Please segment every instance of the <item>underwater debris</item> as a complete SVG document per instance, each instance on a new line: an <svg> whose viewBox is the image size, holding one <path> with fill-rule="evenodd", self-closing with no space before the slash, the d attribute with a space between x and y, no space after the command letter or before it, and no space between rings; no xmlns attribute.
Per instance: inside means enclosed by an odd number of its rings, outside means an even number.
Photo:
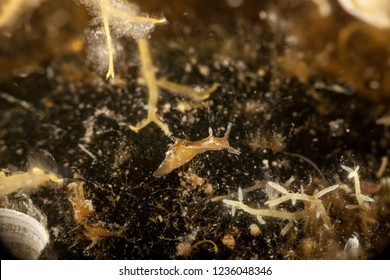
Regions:
<svg viewBox="0 0 390 280"><path fill-rule="evenodd" d="M260 235L262 232L259 226L258 225L253 223L253 224L250 225L248 229L249 229L249 232L252 237L256 237Z"/></svg>
<svg viewBox="0 0 390 280"><path fill-rule="evenodd" d="M85 198L84 191L84 183L82 182L78 183L74 182L72 182L67 185L68 193L69 194L68 198L72 205L74 210L74 216L76 223L80 223L89 218L95 215L96 215L96 213L91 200Z"/></svg>
<svg viewBox="0 0 390 280"><path fill-rule="evenodd" d="M351 238L349 238L345 245L343 253L344 253L346 259L358 259L362 257L363 255L363 251L358 238L358 236L355 232L355 234L353 234Z"/></svg>
<svg viewBox="0 0 390 280"><path fill-rule="evenodd" d="M85 234L87 238L91 241L92 241L92 244L96 243L107 237L112 237L119 236L123 233L123 229L114 230L108 229L104 226L102 226L98 224L86 224L88 223L84 224Z"/></svg>
<svg viewBox="0 0 390 280"><path fill-rule="evenodd" d="M207 178L199 176L196 172L196 168L190 167L184 172L178 172L178 176L180 177L180 190L183 197L190 195L192 191L200 191L205 194L210 196L213 192L214 188L212 184L208 182Z"/></svg>
<svg viewBox="0 0 390 280"><path fill-rule="evenodd" d="M153 29L156 24L163 24L168 22L165 18L160 18L160 19L139 15L139 8L134 4L130 4L125 1L99 0L73 0L76 2L86 6L90 14L98 19L102 21L104 33L106 37L106 46L108 58L108 69L106 74L106 78L114 78L115 74L114 65L114 39L111 35L111 29L113 32L115 37L127 37L129 36L135 39L145 38ZM102 63L107 63L107 61Z"/></svg>
<svg viewBox="0 0 390 280"><path fill-rule="evenodd" d="M119 229L115 230L108 229L106 225L103 226L100 221L96 222L91 222L91 219L97 215L97 214L91 200L85 198L84 191L84 182L73 182L68 184L67 188L69 194L68 198L71 203L73 207L74 212L74 216L76 223L83 226L85 235L92 243L91 245L95 244L105 237L110 237L122 235L124 227L116 227Z"/></svg>
<svg viewBox="0 0 390 280"><path fill-rule="evenodd" d="M172 93L184 96L189 98L194 101L199 102L205 100L210 97L211 94L215 92L218 87L217 83L211 86L211 87L199 90L186 86L175 83L167 80L163 78L161 78L157 80L157 85L161 88L167 90Z"/></svg>
<svg viewBox="0 0 390 280"><path fill-rule="evenodd" d="M219 138L214 136L211 128L209 128L209 137L196 141L190 141L183 139L172 137L175 143L171 145L166 153L166 156L164 160L158 168L153 174L156 177L160 177L170 173L173 170L185 164L198 154L208 151L214 151L227 149L229 153L239 155L240 151L230 146L228 140L232 125L233 124L229 123L226 130L224 136Z"/></svg>
<svg viewBox="0 0 390 280"><path fill-rule="evenodd" d="M376 124L385 126L386 127L390 126L390 115L385 115L376 120Z"/></svg>
<svg viewBox="0 0 390 280"><path fill-rule="evenodd" d="M176 255L182 257L186 257L190 256L192 252L192 248L191 243L187 242L181 242L183 243L179 243L176 247Z"/></svg>
<svg viewBox="0 0 390 280"><path fill-rule="evenodd" d="M218 247L214 241L210 240L201 240L197 242L195 242L192 246L190 242L183 242L179 243L176 247L176 254L177 256L186 257L190 256L195 248L199 247L199 246L204 244L208 244L212 245L213 250L215 254L218 254L219 250Z"/></svg>
<svg viewBox="0 0 390 280"><path fill-rule="evenodd" d="M234 250L236 247L236 241L233 235L229 233L228 233L224 235L222 239L222 244L226 246L229 250Z"/></svg>

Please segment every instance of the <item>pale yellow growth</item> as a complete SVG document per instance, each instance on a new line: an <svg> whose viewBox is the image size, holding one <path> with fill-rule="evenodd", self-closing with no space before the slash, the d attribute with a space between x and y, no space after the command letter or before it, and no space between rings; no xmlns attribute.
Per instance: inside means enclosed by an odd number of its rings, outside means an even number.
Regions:
<svg viewBox="0 0 390 280"><path fill-rule="evenodd" d="M270 217L289 220L296 220L303 219L307 215L306 211L293 212L289 212L277 210L269 209L258 209L250 207L242 202L232 200L224 199L223 202L224 203L230 206L235 207L244 211L257 217Z"/></svg>
<svg viewBox="0 0 390 280"><path fill-rule="evenodd" d="M380 118L376 120L376 124L381 125L383 125L387 127L390 126L390 115L385 115L387 116L380 117Z"/></svg>
<svg viewBox="0 0 390 280"><path fill-rule="evenodd" d="M109 63L108 66L108 70L106 74L106 78L114 78L115 74L114 67L114 52L111 35L109 25L109 21L107 12L105 6L106 8L109 4L109 0L103 0L99 2L99 3L101 11L104 29L106 37L107 50L108 54Z"/></svg>
<svg viewBox="0 0 390 280"><path fill-rule="evenodd" d="M359 206L363 206L366 207L365 203L363 202L373 202L374 200L370 197L366 196L361 193L361 189L359 176L358 174L359 166L358 166L354 169L351 168L343 165L341 165L342 168L349 173L348 176L349 179L354 179L355 195Z"/></svg>
<svg viewBox="0 0 390 280"><path fill-rule="evenodd" d="M15 18L15 17L18 13L18 11L21 5L23 4L24 0L7 0L0 8L1 8L0 19L0 28L12 22Z"/></svg>
<svg viewBox="0 0 390 280"><path fill-rule="evenodd" d="M191 99L195 101L202 101L210 97L210 95L216 91L218 87L219 86L215 84L210 87L210 88L203 90L199 91L193 88L175 83L169 81L165 79L158 79L157 82L158 87L169 91L176 94L182 95Z"/></svg>
<svg viewBox="0 0 390 280"><path fill-rule="evenodd" d="M135 23L147 23L160 24L164 24L168 22L165 18L151 18L143 16L131 15L124 11L124 10L114 7L110 6L111 12L112 13L118 18L122 19L123 21L127 21ZM104 0L107 2L110 0Z"/></svg>
<svg viewBox="0 0 390 280"><path fill-rule="evenodd" d="M376 171L376 176L377 178L381 178L384 174L389 162L389 158L387 156L383 156L382 158L381 156L381 163L379 168L377 172Z"/></svg>
<svg viewBox="0 0 390 280"><path fill-rule="evenodd" d="M19 19L21 14L33 9L40 5L40 3L44 0L1 0L0 7L0 29L6 26L11 26L16 21Z"/></svg>
<svg viewBox="0 0 390 280"><path fill-rule="evenodd" d="M215 85L204 91L198 91L192 88L174 83L164 79L157 80L155 73L151 54L149 44L147 39L142 38L137 41L141 64L141 75L145 78L148 89L148 116L143 120L137 126L129 125L130 130L137 132L147 126L148 124L153 123L157 124L163 131L167 135L171 134L168 126L157 117L157 105L159 94L159 87L171 91L175 93L184 95L196 101L201 101L208 98L217 88L219 86Z"/></svg>
<svg viewBox="0 0 390 280"><path fill-rule="evenodd" d="M110 6L109 0L102 0L100 3L100 7L102 15L104 29L106 36L108 56L109 56L109 64L107 73L105 78L114 78L115 74L114 67L114 51L109 25L108 9L110 9L110 13L123 20L123 21L127 21L135 23L146 23L163 24L167 22L165 18L159 19L151 18L140 16L129 15L129 14L120 9L116 8Z"/></svg>
<svg viewBox="0 0 390 280"><path fill-rule="evenodd" d="M290 193L284 188L278 184L271 182L266 183L273 188L284 194L284 195L276 199L270 200L265 203L265 204L271 206L269 207L275 206L289 200L295 201L298 200L304 201L311 202L318 200L322 196L327 193L334 190L339 187L339 185L335 185L327 188L311 196L303 193Z"/></svg>
<svg viewBox="0 0 390 280"><path fill-rule="evenodd" d="M113 44L113 39L111 35L111 29L126 36L131 36L137 40L138 48L140 54L141 68L141 72L146 81L149 93L148 108L148 114L146 118L140 122L137 126L129 125L130 130L137 132L151 123L157 124L163 131L166 135L171 134L168 126L157 117L157 105L159 94L159 87L188 97L196 101L201 101L208 98L217 88L217 85L214 85L208 89L200 91L189 87L176 84L163 79L157 81L153 67L152 59L147 39L145 38L155 24L164 24L168 21L164 18L151 18L144 16L136 15L136 8L121 1L117 2L120 6L118 7L109 0L93 1L83 1L79 0L79 2L87 6L93 11L101 14L101 18L106 39L106 44L108 56L108 67L106 75L107 79L115 77L114 59L115 51ZM140 24L140 26L132 28L132 24Z"/></svg>
<svg viewBox="0 0 390 280"><path fill-rule="evenodd" d="M18 189L22 189L29 190L38 187L43 184L50 181L59 184L63 184L63 179L58 177L54 174L49 173L45 173L44 171L37 167L33 167L30 171L23 173L19 173L7 176L2 172L0 172L0 197L7 195L18 190Z"/></svg>
<svg viewBox="0 0 390 280"><path fill-rule="evenodd" d="M275 206L287 201L291 200L294 205L297 200L303 201L309 203L309 209L313 209L315 211L317 218L320 216L326 226L329 230L331 227L331 223L330 219L322 202L319 198L328 193L338 188L340 185L335 185L324 189L317 193L313 195L309 195L302 193L290 193L284 188L278 184L272 182L268 182L267 184L283 194L282 196L276 199L270 200L264 203L270 207Z"/></svg>
<svg viewBox="0 0 390 280"><path fill-rule="evenodd" d="M138 40L138 47L140 55L141 65L141 72L147 83L149 97L148 102L148 113L147 118L142 121L138 126L129 125L130 129L137 132L148 125L148 124L153 122L159 126L163 131L167 135L171 133L167 125L160 120L156 115L157 111L157 105L159 93L155 75L153 67L152 59L149 46L147 39L142 39L142 38Z"/></svg>
<svg viewBox="0 0 390 280"><path fill-rule="evenodd" d="M84 228L86 237L93 242L98 242L102 239L106 237L118 236L122 234L123 229L115 230L108 229L102 226L98 223L90 224L89 219L96 215L96 213L91 200L85 198L84 191L84 183L82 182L79 183L73 182L67 185L69 193L69 200L73 206L74 212L74 216L75 220L78 224L82 224Z"/></svg>

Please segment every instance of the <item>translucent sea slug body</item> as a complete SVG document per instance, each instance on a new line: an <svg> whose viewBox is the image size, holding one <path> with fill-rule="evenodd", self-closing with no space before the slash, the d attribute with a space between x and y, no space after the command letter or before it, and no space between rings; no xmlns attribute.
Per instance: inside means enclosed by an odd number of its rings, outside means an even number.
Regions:
<svg viewBox="0 0 390 280"><path fill-rule="evenodd" d="M211 127L209 130L209 135L207 138L196 141L190 141L182 139L177 138L173 138L175 142L170 147L166 154L166 156L164 160L159 167L153 174L156 177L160 177L170 173L173 170L185 164L198 154L208 151L214 151L227 149L230 153L238 155L240 154L240 151L230 146L228 142L228 138L230 133L232 124L229 123L226 131L224 137L217 137L213 136Z"/></svg>
<svg viewBox="0 0 390 280"><path fill-rule="evenodd" d="M0 197L7 195L19 189L24 189L26 190L35 188L45 183L50 181L59 184L63 184L63 179L52 173L48 173L37 167L33 167L30 171L23 173L19 173L7 176L2 172L0 172Z"/></svg>

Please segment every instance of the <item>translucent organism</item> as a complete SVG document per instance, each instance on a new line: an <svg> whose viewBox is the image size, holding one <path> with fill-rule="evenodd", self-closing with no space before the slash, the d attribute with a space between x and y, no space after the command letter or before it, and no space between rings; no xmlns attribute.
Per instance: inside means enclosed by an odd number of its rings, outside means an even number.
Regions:
<svg viewBox="0 0 390 280"><path fill-rule="evenodd" d="M349 13L354 16L363 21L377 28L382 29L386 29L390 28L390 1L386 0L339 0L340 5Z"/></svg>
<svg viewBox="0 0 390 280"><path fill-rule="evenodd" d="M172 144L167 152L164 160L159 167L153 174L156 177L160 177L165 175L169 173L173 170L187 163L198 154L208 151L214 151L227 149L230 153L238 155L240 154L240 151L230 146L228 142L228 138L233 124L229 123L226 131L224 136L219 138L214 136L211 128L209 128L209 137L196 141L190 141L173 137L174 141L174 144Z"/></svg>
<svg viewBox="0 0 390 280"><path fill-rule="evenodd" d="M79 223L83 222L87 219L95 215L96 215L96 213L91 200L85 198L84 191L83 182L78 183L74 182L67 184L67 187L69 195L68 198L72 205L74 210L74 217L76 222Z"/></svg>
<svg viewBox="0 0 390 280"><path fill-rule="evenodd" d="M352 234L352 237L348 239L346 243L343 251L346 259L358 259L362 257L363 250L360 244L357 234Z"/></svg>
<svg viewBox="0 0 390 280"><path fill-rule="evenodd" d="M57 166L55 161L51 154L46 151L42 150L39 150L31 152L28 158L28 163L29 167L27 172L16 172L8 174L0 170L0 197L5 196L18 190L22 189L25 191L30 191L46 183L52 182L59 185L62 185L64 180L56 174Z"/></svg>
<svg viewBox="0 0 390 280"><path fill-rule="evenodd" d="M37 167L33 167L27 172L22 173L18 173L7 176L4 172L0 172L0 196L4 196L16 191L19 189L29 190L38 187L47 182L53 182L59 184L63 184L63 179L59 177L53 173L49 172L45 172L45 171Z"/></svg>
<svg viewBox="0 0 390 280"><path fill-rule="evenodd" d="M84 183L82 182L77 183L72 181L67 187L69 196L67 196L73 207L74 213L74 217L76 222L84 227L84 232L87 238L92 241L91 247L92 246L97 243L104 238L118 236L122 234L124 227L122 228L116 227L119 229L115 230L109 229L108 226L100 221L96 222L91 222L92 218L97 216L97 214L92 203L92 200L85 198L84 191Z"/></svg>

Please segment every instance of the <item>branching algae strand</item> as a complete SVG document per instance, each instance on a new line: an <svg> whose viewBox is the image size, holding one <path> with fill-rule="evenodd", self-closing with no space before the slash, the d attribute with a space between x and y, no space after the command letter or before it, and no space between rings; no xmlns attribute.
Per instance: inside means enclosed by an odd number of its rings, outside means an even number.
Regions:
<svg viewBox="0 0 390 280"><path fill-rule="evenodd" d="M168 126L157 117L157 105L159 94L159 87L170 91L176 93L184 95L195 101L201 101L208 98L217 88L217 85L214 85L208 89L199 92L189 87L171 82L164 79L157 80L155 74L149 44L147 39L140 38L142 39L137 40L141 63L141 71L142 75L145 79L147 84L149 97L148 102L148 115L138 126L129 125L130 130L137 132L153 122L161 128L166 135L171 134Z"/></svg>
<svg viewBox="0 0 390 280"><path fill-rule="evenodd" d="M259 209L253 208L243 203L243 192L240 187L238 190L238 200L223 199L222 202L227 205L232 207L232 216L234 216L236 208L240 209L246 212L255 216L261 224L266 224L262 217L270 217L289 220L297 220L302 219L306 216L304 211L294 212L290 212L272 209L263 208Z"/></svg>
<svg viewBox="0 0 390 280"><path fill-rule="evenodd" d="M157 105L159 93L155 75L153 67L152 59L147 39L138 39L138 45L141 62L141 70L142 74L146 81L148 89L149 96L148 103L148 114L146 118L137 126L128 125L130 129L137 132L152 122L156 124L162 129L165 134L169 134L170 132L168 126L159 119L156 114L157 112Z"/></svg>
<svg viewBox="0 0 390 280"><path fill-rule="evenodd" d="M171 133L167 125L158 118L157 113L157 103L159 95L159 87L175 93L183 95L197 101L201 101L208 98L217 88L216 84L205 90L198 91L189 87L180 85L163 79L157 81L154 70L149 45L146 37L153 29L156 24L164 24L168 22L164 17L160 18L153 18L141 15L136 5L127 3L122 0L115 1L111 0L73 0L77 3L80 3L86 6L92 16L96 17L102 26L98 28L95 35L99 33L104 33L106 47L104 51L99 48L99 42L96 41L93 52L98 58L96 62L107 68L106 79L115 77L114 65L115 47L115 39L123 37L131 37L137 41L141 64L141 72L146 81L149 93L148 110L148 116L137 126L129 125L130 129L137 132L152 122L157 124L163 131L167 135ZM108 59L102 59L101 55L107 53ZM100 36L91 36L95 38Z"/></svg>
<svg viewBox="0 0 390 280"><path fill-rule="evenodd" d="M359 176L358 174L359 166L358 166L354 169L351 168L343 165L341 165L342 168L349 173L348 176L349 179L354 179L355 194L359 207L363 207L368 208L368 206L364 203L367 202L374 202L374 200L372 198L362 194L361 189Z"/></svg>
<svg viewBox="0 0 390 280"><path fill-rule="evenodd" d="M296 200L304 201L308 204L307 206L310 211L310 209L314 210L317 218L321 217L323 221L326 228L331 229L332 227L330 219L322 202L319 198L320 198L327 193L331 192L339 187L339 185L330 186L318 192L313 195L308 195L304 193L292 193L288 192L285 188L273 182L267 182L267 184L276 190L284 194L281 197L267 201L265 204L271 207L278 205L291 199L293 205L295 205Z"/></svg>

